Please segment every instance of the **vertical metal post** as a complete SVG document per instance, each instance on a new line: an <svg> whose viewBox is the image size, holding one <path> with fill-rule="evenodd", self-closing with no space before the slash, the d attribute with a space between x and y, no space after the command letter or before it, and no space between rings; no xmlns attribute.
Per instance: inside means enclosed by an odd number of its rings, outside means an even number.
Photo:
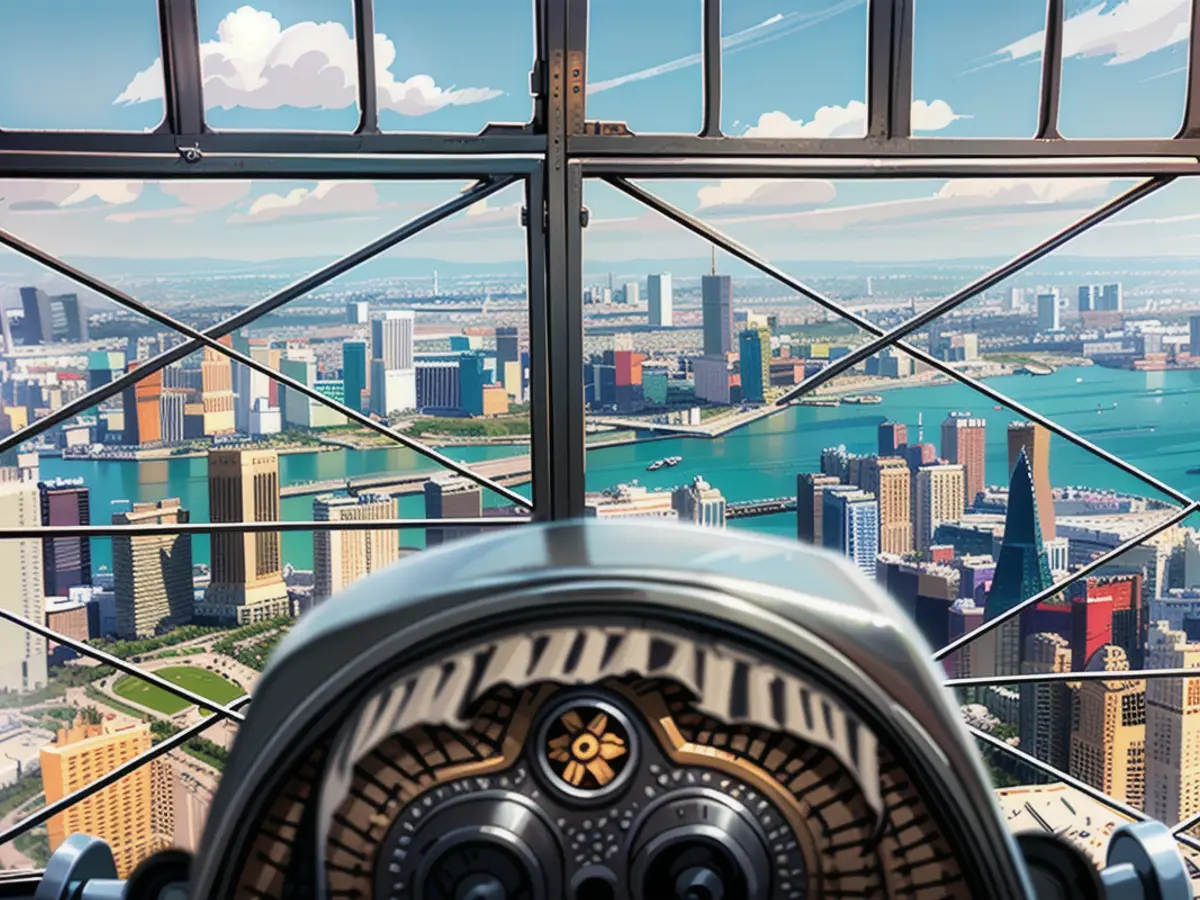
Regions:
<svg viewBox="0 0 1200 900"><path fill-rule="evenodd" d="M378 119L378 102L376 76L374 38L375 34L373 0L354 0L354 22L357 57L358 97L360 117L355 134L379 134Z"/></svg>
<svg viewBox="0 0 1200 900"><path fill-rule="evenodd" d="M530 365L529 393L531 425L531 476L534 516L538 521L553 518L551 501L554 452L554 426L550 401L551 369L547 282L546 278L547 252L545 164L525 180L525 209L523 218L526 229Z"/></svg>
<svg viewBox="0 0 1200 900"><path fill-rule="evenodd" d="M567 135L583 133L585 122L585 56L587 0L549 0L546 27L548 86L547 109L548 133L545 175L545 243L547 283L547 382L551 446L549 503L538 512L549 519L577 517L583 513L585 432L582 378L582 317L580 264L582 249L581 168L567 164Z"/></svg>
<svg viewBox="0 0 1200 900"><path fill-rule="evenodd" d="M1188 53L1186 101L1182 125L1177 137L1182 138L1193 138L1200 137L1200 2L1192 1Z"/></svg>
<svg viewBox="0 0 1200 900"><path fill-rule="evenodd" d="M880 140L900 139L911 137L913 34L913 0L869 0L868 67L868 137Z"/></svg>
<svg viewBox="0 0 1200 900"><path fill-rule="evenodd" d="M1043 51L1038 130L1035 137L1039 139L1060 139L1061 135L1058 128L1063 60L1063 39L1065 8L1065 0L1047 0L1047 18Z"/></svg>
<svg viewBox="0 0 1200 900"><path fill-rule="evenodd" d="M721 137L722 89L722 57L721 38L722 0L703 0L703 32L702 55L703 77L703 125L700 133L700 137Z"/></svg>
<svg viewBox="0 0 1200 900"><path fill-rule="evenodd" d="M203 81L200 58L196 0L158 0L163 69L165 117L160 130L176 135L199 136L204 130Z"/></svg>

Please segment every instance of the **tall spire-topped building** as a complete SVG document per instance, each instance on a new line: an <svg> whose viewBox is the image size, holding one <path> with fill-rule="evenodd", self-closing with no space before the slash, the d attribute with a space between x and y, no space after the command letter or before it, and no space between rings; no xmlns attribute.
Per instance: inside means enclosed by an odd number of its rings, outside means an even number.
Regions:
<svg viewBox="0 0 1200 900"><path fill-rule="evenodd" d="M1004 535L991 588L987 596L984 621L990 621L1044 590L1053 584L1047 556L1044 548L1035 500L1034 480L1028 456L1022 447L1013 470L1010 483ZM994 669L986 674L1005 675L1019 674L1021 665L1020 616L1015 616L986 637L995 638Z"/></svg>

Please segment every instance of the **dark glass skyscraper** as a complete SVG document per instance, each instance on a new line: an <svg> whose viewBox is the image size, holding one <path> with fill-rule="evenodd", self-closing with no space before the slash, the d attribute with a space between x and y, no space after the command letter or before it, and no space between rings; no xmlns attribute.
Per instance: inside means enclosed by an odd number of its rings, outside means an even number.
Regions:
<svg viewBox="0 0 1200 900"><path fill-rule="evenodd" d="M986 620L992 619L1047 588L1053 583L1042 539L1035 498L1034 481L1028 457L1022 449L1016 461L1010 482L1004 535L991 589L987 598L985 613Z"/></svg>
<svg viewBox="0 0 1200 900"><path fill-rule="evenodd" d="M43 540L43 566L44 588L47 596L66 597L70 587L92 584L90 542L87 537L77 538L53 538ZM39 483L42 524L50 527L90 525L89 491L81 480L58 480Z"/></svg>
<svg viewBox="0 0 1200 900"><path fill-rule="evenodd" d="M353 410L364 411L362 396L367 386L367 364L368 350L366 341L346 341L343 346L343 366L344 402Z"/></svg>
<svg viewBox="0 0 1200 900"><path fill-rule="evenodd" d="M743 402L763 403L765 398L764 368L764 357L769 357L770 350L769 343L764 350L761 332L753 328L741 332L739 339L740 369Z"/></svg>
<svg viewBox="0 0 1200 900"><path fill-rule="evenodd" d="M702 283L703 352L705 356L716 357L725 355L733 349L732 289L730 275L703 275Z"/></svg>

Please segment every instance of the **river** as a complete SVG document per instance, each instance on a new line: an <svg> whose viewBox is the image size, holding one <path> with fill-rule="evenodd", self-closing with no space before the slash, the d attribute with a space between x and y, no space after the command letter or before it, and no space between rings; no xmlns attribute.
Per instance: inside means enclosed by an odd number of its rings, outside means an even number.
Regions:
<svg viewBox="0 0 1200 900"><path fill-rule="evenodd" d="M732 501L794 494L797 473L817 470L822 448L844 443L851 452L875 453L877 424L885 419L907 423L910 441L915 441L918 412L924 415L924 440L940 445L940 422L950 410L968 411L989 421L987 482L1005 482L1007 423L1018 417L965 386L952 384L884 391L882 404L869 406L794 407L717 439L682 438L595 449L588 452L588 490L598 490L635 479L651 488L672 487L700 474ZM1061 369L1049 377L1011 376L988 381L997 389L1184 492L1200 492L1200 476L1186 473L1200 462L1200 370L1145 373L1090 367ZM196 522L208 520L206 461L202 458L149 461L83 461L48 458L42 461L42 477L83 477L90 490L92 523L108 523L112 501L179 497ZM430 469L432 464L414 451L398 448L281 455L282 484L386 472ZM1056 486L1077 485L1158 496L1155 491L1091 453L1055 437L1051 453L1051 479ZM284 535L284 560L303 570L312 566L311 535L297 533ZM785 535L795 534L794 514L739 520L738 527ZM445 451L455 458L468 462L507 456L521 449L508 446L457 447ZM290 520L312 519L312 497L283 499L283 518ZM399 516L423 516L421 495L399 498ZM108 540L93 540L93 567L111 564ZM676 468L646 472L648 463L671 454L684 457ZM192 548L197 562L208 562L208 538L195 537ZM421 547L424 535L416 531L403 533L402 544Z"/></svg>

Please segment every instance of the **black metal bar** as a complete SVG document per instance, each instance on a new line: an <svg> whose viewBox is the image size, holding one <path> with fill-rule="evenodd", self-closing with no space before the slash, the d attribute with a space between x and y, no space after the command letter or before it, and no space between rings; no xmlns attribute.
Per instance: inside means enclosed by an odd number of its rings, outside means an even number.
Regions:
<svg viewBox="0 0 1200 900"><path fill-rule="evenodd" d="M796 179L821 178L852 180L963 178L1074 178L1175 176L1200 175L1200 161L1182 158L1149 160L1090 159L1086 160L1050 159L1035 161L888 159L770 159L737 157L676 159L623 157L585 157L580 160L586 177L620 177L633 179L684 180L740 178Z"/></svg>
<svg viewBox="0 0 1200 900"><path fill-rule="evenodd" d="M914 0L894 0L892 33L891 68L888 102L889 106L887 135L891 138L910 138L912 133L914 14Z"/></svg>
<svg viewBox="0 0 1200 900"><path fill-rule="evenodd" d="M1067 243L1074 238L1171 182L1174 178L1160 177L1142 183L1127 191L1036 245L923 311L896 328L837 359L786 392L776 401L777 405L783 405L831 381L881 350L895 344L898 340L919 330L941 316L1031 265Z"/></svg>
<svg viewBox="0 0 1200 900"><path fill-rule="evenodd" d="M669 219L711 242L730 254L872 335L881 336L886 332L872 322L846 309L760 257L753 251L696 217L676 207L629 181L619 178L607 178L607 182ZM1192 503L1190 497L1126 461L1004 394L982 381L970 377L921 349L905 342L898 342L895 347L923 364L967 386L1018 414L1044 427L1056 435L1089 452L1181 503Z"/></svg>
<svg viewBox="0 0 1200 900"><path fill-rule="evenodd" d="M911 137L913 15L913 9L909 0L870 0L868 7L868 112L867 133L868 139L885 140Z"/></svg>
<svg viewBox="0 0 1200 900"><path fill-rule="evenodd" d="M163 130L177 137L197 137L205 130L203 88L196 0L159 0L158 7L161 39L165 110Z"/></svg>
<svg viewBox="0 0 1200 900"><path fill-rule="evenodd" d="M526 179L525 212L530 348L529 396L531 425L531 480L535 514L540 518L548 518L551 505L549 501L554 465L554 423L551 418L550 395L551 390L549 317L547 284L546 221L546 206L544 169L540 169Z"/></svg>
<svg viewBox="0 0 1200 900"><path fill-rule="evenodd" d="M1086 564L1071 574L1068 579L1043 590L1024 600L936 651L933 656L935 662L942 660L963 647L968 645L998 628L1006 622L1019 616L1029 609L1061 592L1065 587L1089 575L1103 566L1118 560L1121 556L1162 532L1180 523L1200 509L1200 502L1193 501L1153 526Z"/></svg>
<svg viewBox="0 0 1200 900"><path fill-rule="evenodd" d="M352 252L204 331L208 338L217 339L233 332L295 299L299 298L438 222L507 186L512 179L500 179L483 183L453 198L391 231L364 247ZM11 449L111 397L145 377L203 347L203 342L191 339L154 357L131 371L65 405L0 441L0 452Z"/></svg>
<svg viewBox="0 0 1200 900"><path fill-rule="evenodd" d="M212 700L163 678L95 647L62 634L4 608L0 608L0 617L15 625L38 634L56 643L67 646L82 654L111 666L126 674L151 683L160 688L205 709L210 709L218 715L240 722L244 720L242 715ZM36 536L33 530L27 529L23 538L28 539Z"/></svg>
<svg viewBox="0 0 1200 900"><path fill-rule="evenodd" d="M1039 115L1039 121L1036 139L1062 139L1058 128L1063 64L1063 34L1065 21L1065 0L1047 0L1047 15L1042 63Z"/></svg>
<svg viewBox="0 0 1200 900"><path fill-rule="evenodd" d="M394 518L374 520L302 521L265 521L212 523L196 522L154 525L115 525L39 526L31 528L0 528L0 541L33 539L138 537L143 536L198 535L232 533L285 533L319 531L361 531L433 528L488 528L521 525L533 521L529 516L507 516L434 519L428 518L410 519Z"/></svg>
<svg viewBox="0 0 1200 900"><path fill-rule="evenodd" d="M559 361L563 371L556 373L557 385L564 396L560 409L566 412L555 423L556 429L561 432L566 452L566 484L560 486L568 491L568 512L571 517L583 516L585 509L586 477L586 409L583 382L583 348L584 330L582 302L583 262L583 183L581 166L575 162L568 162L566 200L567 251L565 261L566 288L554 307L564 329L554 337L563 342L563 352Z"/></svg>
<svg viewBox="0 0 1200 900"><path fill-rule="evenodd" d="M355 134L379 134L378 117L378 103L374 38L375 34L373 0L353 0L355 34L357 55L358 97L360 116Z"/></svg>
<svg viewBox="0 0 1200 900"><path fill-rule="evenodd" d="M1185 105L1181 126L1176 138L1183 140L1192 140L1200 138L1200 3L1192 1L1191 10L1187 68L1187 89Z"/></svg>
<svg viewBox="0 0 1200 900"><path fill-rule="evenodd" d="M943 685L950 689L1018 684L1034 684L1055 682L1100 681L1105 682L1151 680L1170 678L1200 678L1200 668L1168 668L1115 671L1077 671L1042 673L1030 673L1014 675L994 675L951 678L944 681Z"/></svg>
<svg viewBox="0 0 1200 900"><path fill-rule="evenodd" d="M363 427L389 438L439 464L499 494L514 503L523 503L525 498L498 483L472 472L469 468L426 445L374 419L255 359L221 343L216 339L145 304L119 290L0 229L0 243L115 302L228 357L232 360L264 375L282 385L332 409ZM131 375L140 372L140 367L131 371Z"/></svg>
<svg viewBox="0 0 1200 900"><path fill-rule="evenodd" d="M722 137L722 0L702 0L703 19L702 32L703 119L700 136L706 138Z"/></svg>
<svg viewBox="0 0 1200 900"><path fill-rule="evenodd" d="M25 817L0 834L0 845L7 843L107 787L116 783L142 766L167 753L216 724L213 720L206 718L153 745L150 749L106 773L96 780ZM229 705L230 709L237 709L251 702L250 696L245 696L234 701ZM211 704L206 704L206 708L211 708Z"/></svg>

